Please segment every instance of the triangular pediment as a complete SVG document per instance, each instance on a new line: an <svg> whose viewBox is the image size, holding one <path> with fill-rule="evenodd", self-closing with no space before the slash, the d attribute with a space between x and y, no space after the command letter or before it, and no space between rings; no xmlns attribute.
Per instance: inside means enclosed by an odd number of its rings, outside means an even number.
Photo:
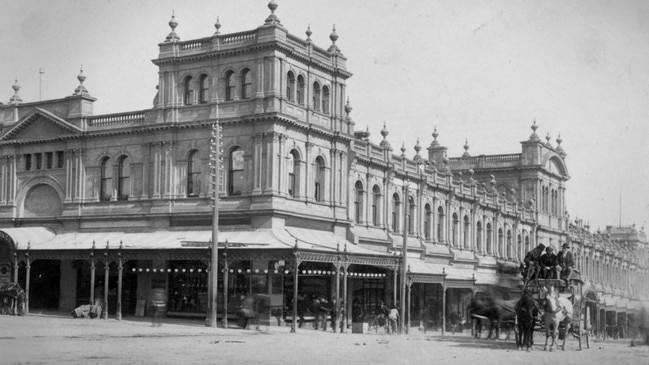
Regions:
<svg viewBox="0 0 649 365"><path fill-rule="evenodd" d="M22 118L1 137L0 140L5 141L15 140L28 141L49 140L55 138L77 134L82 132L79 128L52 113L42 109L36 108Z"/></svg>

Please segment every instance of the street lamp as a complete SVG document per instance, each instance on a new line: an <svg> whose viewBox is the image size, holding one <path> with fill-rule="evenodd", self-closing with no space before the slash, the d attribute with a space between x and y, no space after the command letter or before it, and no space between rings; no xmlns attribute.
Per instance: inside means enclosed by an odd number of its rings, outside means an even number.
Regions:
<svg viewBox="0 0 649 365"><path fill-rule="evenodd" d="M212 124L212 128L210 140L210 155L211 179L213 195L213 205L212 236L210 274L209 307L210 311L209 316L209 322L205 324L210 327L217 327L217 308L218 252L218 228L219 206L218 202L221 164L221 132L221 127L218 121Z"/></svg>

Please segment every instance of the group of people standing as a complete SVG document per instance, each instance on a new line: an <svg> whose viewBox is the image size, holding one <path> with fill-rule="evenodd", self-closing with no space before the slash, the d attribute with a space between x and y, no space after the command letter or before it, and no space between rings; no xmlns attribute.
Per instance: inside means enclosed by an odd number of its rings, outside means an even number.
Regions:
<svg viewBox="0 0 649 365"><path fill-rule="evenodd" d="M574 266L574 261L569 243L564 243L560 252L555 255L553 247L540 244L536 247L527 253L524 259L523 276L526 281L537 278L540 279L563 279L568 280L572 274Z"/></svg>

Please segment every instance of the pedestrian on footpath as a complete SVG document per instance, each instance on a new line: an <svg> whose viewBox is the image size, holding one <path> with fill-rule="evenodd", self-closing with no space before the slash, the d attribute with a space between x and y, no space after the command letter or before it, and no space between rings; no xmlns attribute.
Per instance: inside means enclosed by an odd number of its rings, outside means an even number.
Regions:
<svg viewBox="0 0 649 365"><path fill-rule="evenodd" d="M399 312L395 305L389 312L389 313L387 317L388 319L388 333L396 333L397 329L397 325L399 318Z"/></svg>
<svg viewBox="0 0 649 365"><path fill-rule="evenodd" d="M161 288L153 288L150 298L150 302L152 307L153 314L152 319L152 327L160 327L162 324L162 318L166 310L166 304L167 302L166 297L165 290Z"/></svg>

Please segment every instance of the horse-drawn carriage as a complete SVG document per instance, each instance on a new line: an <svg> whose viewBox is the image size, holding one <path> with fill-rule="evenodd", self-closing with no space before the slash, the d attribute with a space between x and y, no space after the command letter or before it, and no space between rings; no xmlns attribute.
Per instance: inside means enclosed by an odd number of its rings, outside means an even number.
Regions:
<svg viewBox="0 0 649 365"><path fill-rule="evenodd" d="M3 314L24 315L26 312L26 299L24 290L16 283L6 283L1 285L0 286L0 313Z"/></svg>
<svg viewBox="0 0 649 365"><path fill-rule="evenodd" d="M588 332L586 326L588 322L584 308L585 304L582 293L582 281L577 275L569 280L557 279L538 279L530 280L525 287L521 298L516 306L517 334L516 338L519 349L526 346L529 351L534 341L534 334L545 334L545 349L548 349L548 339L553 338L549 350L553 350L556 340L562 340L561 349L565 350L566 339L571 335L579 340L579 350L582 350L582 336L586 341L586 347L589 348Z"/></svg>

